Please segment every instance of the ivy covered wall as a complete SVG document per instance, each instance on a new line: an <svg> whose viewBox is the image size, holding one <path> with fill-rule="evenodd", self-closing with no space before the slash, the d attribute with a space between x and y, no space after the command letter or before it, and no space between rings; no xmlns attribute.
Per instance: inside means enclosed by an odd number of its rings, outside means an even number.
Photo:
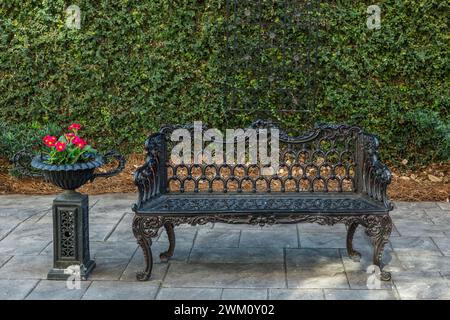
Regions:
<svg viewBox="0 0 450 320"><path fill-rule="evenodd" d="M145 136L164 123L185 123L199 120L216 127L232 126L242 126L253 120L252 115L245 112L224 116L224 91L225 71L223 67L224 43L225 0L119 0L73 0L69 2L61 0L3 0L0 5L0 117L4 130L13 130L19 124L29 126L31 136L36 128L48 124L65 125L73 121L81 122L100 148L117 147L129 152L141 150ZM361 125L381 138L383 157L394 162L408 159L411 165L449 159L450 147L449 43L448 38L449 5L447 1L431 0L386 0L375 3L381 8L381 28L372 30L367 27L367 8L372 1L321 1L320 7L320 25L318 37L318 59L315 74L317 90L314 112L293 117L274 113L273 117L288 127L305 129L318 122L342 122ZM66 27L66 8L73 3L81 9L80 30Z"/></svg>

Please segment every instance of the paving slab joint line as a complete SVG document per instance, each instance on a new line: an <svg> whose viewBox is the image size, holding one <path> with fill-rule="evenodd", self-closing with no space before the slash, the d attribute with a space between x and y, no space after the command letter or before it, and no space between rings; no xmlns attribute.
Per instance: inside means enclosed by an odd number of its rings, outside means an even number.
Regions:
<svg viewBox="0 0 450 320"><path fill-rule="evenodd" d="M45 251L50 244L52 244L53 241L51 240L50 239L46 246L38 253L38 255L42 255L40 254Z"/></svg>
<svg viewBox="0 0 450 320"><path fill-rule="evenodd" d="M156 300L163 286L163 284L165 280L168 273L169 269L171 265L169 262L168 265L164 273L162 278L155 295L154 299Z"/></svg>
<svg viewBox="0 0 450 320"><path fill-rule="evenodd" d="M162 233L163 235L164 227L161 228L159 228L157 232L157 236L151 241L158 242L160 240Z"/></svg>
<svg viewBox="0 0 450 320"><path fill-rule="evenodd" d="M157 300L157 298L162 288L162 282L159 284L154 297L154 300Z"/></svg>
<svg viewBox="0 0 450 320"><path fill-rule="evenodd" d="M401 270L405 270L404 267L404 266L398 256L396 251L394 250L392 246L391 247L391 256L393 255L396 260L400 262ZM387 265L389 265L389 263L384 265L383 266L383 267ZM383 255L384 257L384 252ZM391 261L393 260L392 258Z"/></svg>
<svg viewBox="0 0 450 320"><path fill-rule="evenodd" d="M393 290L395 294L397 299L399 300L403 300L402 298L401 299L400 293L396 285L395 276L392 281L392 284L394 288L394 290ZM405 299L404 300L406 300L411 300L407 298Z"/></svg>
<svg viewBox="0 0 450 320"><path fill-rule="evenodd" d="M285 282L285 288L288 288L288 284L287 267L287 257L286 248L283 248L283 266Z"/></svg>
<svg viewBox="0 0 450 320"><path fill-rule="evenodd" d="M301 248L300 237L299 231L300 233L300 231L298 227L298 223L294 226L296 226L297 240L297 244L298 248Z"/></svg>
<svg viewBox="0 0 450 320"><path fill-rule="evenodd" d="M52 206L49 207L51 208L39 209L36 211L34 212L37 214L45 212L48 213L45 211L50 211L52 210Z"/></svg>
<svg viewBox="0 0 450 320"><path fill-rule="evenodd" d="M337 253L339 254L340 259L343 266L343 267L347 282L349 288L351 289L350 281L349 280L349 276L348 276L344 261L343 251L347 249L339 250L341 249L337 249ZM325 296L325 293L324 294Z"/></svg>
<svg viewBox="0 0 450 320"><path fill-rule="evenodd" d="M242 228L239 233L238 240L238 248L242 247L240 246L241 244L242 232Z"/></svg>
<svg viewBox="0 0 450 320"><path fill-rule="evenodd" d="M89 210L91 210L94 206L95 208L95 205L101 200L98 199L96 200L95 200L93 204L89 206Z"/></svg>
<svg viewBox="0 0 450 320"><path fill-rule="evenodd" d="M43 211L39 211L34 213L33 214L22 221L20 222L8 232L2 237L0 238L0 242L1 241L7 237L10 234L14 231L21 225L37 215Z"/></svg>
<svg viewBox="0 0 450 320"><path fill-rule="evenodd" d="M4 263L0 264L0 268L2 268L5 264L6 266L6 262L7 263L15 256L10 256Z"/></svg>
<svg viewBox="0 0 450 320"><path fill-rule="evenodd" d="M442 256L446 256L441 249L437 244L433 238L432 236L428 237L429 239L430 237L431 242L437 247Z"/></svg>
<svg viewBox="0 0 450 320"><path fill-rule="evenodd" d="M117 228L118 226L127 214L125 211L121 217L114 227L112 229L105 237L103 241L106 242L112 234Z"/></svg>
<svg viewBox="0 0 450 320"><path fill-rule="evenodd" d="M86 294L87 292L94 282L94 280L91 280L86 289L82 295L79 299L80 300L82 300Z"/></svg>
<svg viewBox="0 0 450 320"><path fill-rule="evenodd" d="M43 215L40 217L39 218L36 222L38 222L42 220L48 213L51 213L52 209L46 209Z"/></svg>
<svg viewBox="0 0 450 320"><path fill-rule="evenodd" d="M137 247L134 251L122 272L119 277L118 279L120 279L117 281L121 281L120 280L124 274L126 270L130 264L137 252L137 251L140 247L141 246L137 246ZM95 273L95 268L94 271Z"/></svg>
<svg viewBox="0 0 450 320"><path fill-rule="evenodd" d="M394 281L390 281L392 282L393 289L392 290L394 295L397 300L401 300L400 294Z"/></svg>
<svg viewBox="0 0 450 320"><path fill-rule="evenodd" d="M198 232L198 228L195 232L194 237L192 242L191 247L189 251L189 254L187 259L187 263L190 263L190 259L193 248L194 248L195 242L197 238Z"/></svg>
<svg viewBox="0 0 450 320"><path fill-rule="evenodd" d="M395 229L399 235L399 237L403 237L403 236L399 230L396 226L395 223L395 219L393 219L393 226L392 230L393 230ZM392 231L391 234L389 238L392 236Z"/></svg>
<svg viewBox="0 0 450 320"><path fill-rule="evenodd" d="M42 280L43 279L39 279L36 283L25 296L23 299L24 300L26 300L29 295L33 292L40 283Z"/></svg>
<svg viewBox="0 0 450 320"><path fill-rule="evenodd" d="M324 300L328 300L326 298L325 290L322 288L320 289Z"/></svg>

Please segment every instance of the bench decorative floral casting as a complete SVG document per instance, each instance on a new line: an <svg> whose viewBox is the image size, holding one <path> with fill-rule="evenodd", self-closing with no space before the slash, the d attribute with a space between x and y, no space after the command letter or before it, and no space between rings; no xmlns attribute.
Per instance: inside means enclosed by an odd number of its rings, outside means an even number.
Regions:
<svg viewBox="0 0 450 320"><path fill-rule="evenodd" d="M133 206L134 216L132 230L144 253L145 269L137 274L137 279L144 281L150 279L153 261L151 248L152 238L156 237L160 228L165 227L169 241L169 249L160 254L160 259L165 262L173 255L175 247L174 226L182 224L199 225L209 223L218 223L264 225L302 223L309 222L324 225L345 224L347 228L347 253L353 260L358 261L361 255L353 247L352 241L356 229L360 224L372 240L373 248L373 264L379 267L381 280L390 280L390 273L382 270L382 254L392 229L392 223L389 212L393 207L387 196L387 187L391 180L391 174L388 168L378 160L379 143L376 137L364 132L359 126L337 125L321 125L304 134L293 136L271 122L258 120L249 127L259 134L262 130L279 129L279 169L270 176L261 174L262 165L225 163L219 164L174 164L169 157L172 145L171 136L173 130L183 128L194 134L194 126L171 125L162 127L159 132L149 136L145 144L146 158L144 165L135 171L135 182L139 192L137 203Z"/></svg>

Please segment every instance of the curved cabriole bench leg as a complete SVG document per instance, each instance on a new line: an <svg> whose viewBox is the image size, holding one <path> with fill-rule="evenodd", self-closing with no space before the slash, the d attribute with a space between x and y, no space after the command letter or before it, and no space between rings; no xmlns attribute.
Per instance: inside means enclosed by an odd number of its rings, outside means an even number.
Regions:
<svg viewBox="0 0 450 320"><path fill-rule="evenodd" d="M153 260L151 247L152 243L152 237L156 237L159 229L162 225L162 219L159 217L146 217L135 215L132 226L133 232L138 244L142 248L144 257L144 270L136 273L136 279L139 281L147 281L151 276L152 269L153 265Z"/></svg>
<svg viewBox="0 0 450 320"><path fill-rule="evenodd" d="M167 222L164 224L165 230L166 230L169 242L169 247L167 251L160 253L160 260L163 262L167 262L173 255L175 247L175 240L174 227L173 223Z"/></svg>
<svg viewBox="0 0 450 320"><path fill-rule="evenodd" d="M371 238L374 249L373 256L373 265L379 266L380 272L380 279L384 281L388 281L392 278L390 272L383 271L383 266L382 259L384 248L387 243L392 230L392 221L389 215L375 216L371 221L366 227L366 232Z"/></svg>
<svg viewBox="0 0 450 320"><path fill-rule="evenodd" d="M144 256L144 260L145 266L143 271L140 271L136 273L136 279L139 281L147 281L151 276L152 269L153 265L153 260L151 246L152 242L151 238L145 238L141 236L138 236L137 239L138 244L140 245L143 251Z"/></svg>
<svg viewBox="0 0 450 320"><path fill-rule="evenodd" d="M353 245L353 239L357 226L358 228L358 223L356 222L351 222L348 226L347 235L347 239L346 243L348 256L353 260L353 261L358 262L360 261L361 255L358 251L354 250Z"/></svg>

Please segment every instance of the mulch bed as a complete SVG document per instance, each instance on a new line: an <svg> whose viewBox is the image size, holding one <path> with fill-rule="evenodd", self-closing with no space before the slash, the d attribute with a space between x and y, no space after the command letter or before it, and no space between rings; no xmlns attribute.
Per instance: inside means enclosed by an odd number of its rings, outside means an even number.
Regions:
<svg viewBox="0 0 450 320"><path fill-rule="evenodd" d="M390 165L393 175L393 179L391 184L388 189L390 198L394 200L413 201L445 201L449 202L450 192L450 163L446 163L434 164L414 170L407 170ZM126 169L117 176L107 179L99 178L93 184L89 183L77 190L83 193L92 194L117 193L120 192L136 192L136 188L133 182L133 173L138 167L142 165L144 156L138 154L128 155ZM55 194L62 191L51 184L35 178L15 178L8 174L8 169L12 165L4 159L0 159L0 194ZM109 168L106 166L99 171L105 171Z"/></svg>
<svg viewBox="0 0 450 320"><path fill-rule="evenodd" d="M434 164L414 170L401 170L398 168L390 166L393 174L393 179L388 189L389 195L393 200L414 201L443 201L450 202L450 163L442 163L440 164Z"/></svg>

